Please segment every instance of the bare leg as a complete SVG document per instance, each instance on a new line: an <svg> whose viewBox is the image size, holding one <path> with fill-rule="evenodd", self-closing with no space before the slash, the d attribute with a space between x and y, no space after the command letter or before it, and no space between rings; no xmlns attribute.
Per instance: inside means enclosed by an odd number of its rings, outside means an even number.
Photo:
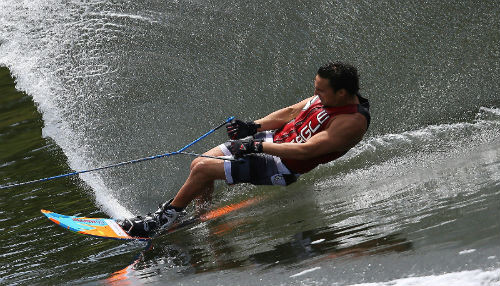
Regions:
<svg viewBox="0 0 500 286"><path fill-rule="evenodd" d="M214 186L214 181L218 179L225 179L224 165L224 161L216 159L197 157L191 164L191 171L189 177L180 189L171 204L173 207L185 207L194 199L201 196L202 201L210 199ZM218 146L203 154L213 156L222 156L224 155Z"/></svg>
<svg viewBox="0 0 500 286"><path fill-rule="evenodd" d="M214 190L214 182L212 182L199 197L199 205L203 205L211 201L213 192ZM205 153L205 155L216 156L224 156L224 153L221 151L219 147L216 147ZM194 165L193 163L192 166Z"/></svg>
<svg viewBox="0 0 500 286"><path fill-rule="evenodd" d="M208 184L211 185L207 187L203 192L203 193L195 198L196 207L201 209L207 206L208 204L212 199L212 194L214 190L214 184Z"/></svg>

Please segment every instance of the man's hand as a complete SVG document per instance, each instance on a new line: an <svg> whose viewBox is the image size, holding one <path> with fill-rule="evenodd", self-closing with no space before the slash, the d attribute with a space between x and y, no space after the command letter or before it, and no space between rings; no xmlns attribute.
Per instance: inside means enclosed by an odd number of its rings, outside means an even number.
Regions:
<svg viewBox="0 0 500 286"><path fill-rule="evenodd" d="M244 140L232 140L231 143L230 149L231 153L236 157L234 158L239 158L243 157L243 155L254 153L260 153L263 151L262 140L246 139Z"/></svg>
<svg viewBox="0 0 500 286"><path fill-rule="evenodd" d="M235 139L239 139L254 135L257 131L257 129L261 127L261 125L256 123L252 121L248 122L244 122L240 120L236 119L233 119L226 127L229 138L234 140Z"/></svg>

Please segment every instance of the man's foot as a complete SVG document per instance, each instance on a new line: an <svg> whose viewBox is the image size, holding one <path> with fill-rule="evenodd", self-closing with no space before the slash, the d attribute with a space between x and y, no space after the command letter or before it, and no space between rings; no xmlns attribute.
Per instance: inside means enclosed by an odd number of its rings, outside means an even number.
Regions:
<svg viewBox="0 0 500 286"><path fill-rule="evenodd" d="M155 213L146 215L145 217L138 216L138 217L126 219L118 223L130 236L137 237L150 237L160 230L169 228L176 220L182 213L182 211L177 211L174 207L170 206L171 200L159 206L159 209Z"/></svg>
<svg viewBox="0 0 500 286"><path fill-rule="evenodd" d="M148 215L146 217L138 216L134 218L127 218L121 221L118 221L118 223L122 228L128 234L133 237L150 237L154 234L157 229L158 224L152 216Z"/></svg>

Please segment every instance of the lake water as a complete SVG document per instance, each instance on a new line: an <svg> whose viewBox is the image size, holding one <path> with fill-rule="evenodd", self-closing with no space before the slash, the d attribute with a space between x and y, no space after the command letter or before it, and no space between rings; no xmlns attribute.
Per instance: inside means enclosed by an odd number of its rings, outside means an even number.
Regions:
<svg viewBox="0 0 500 286"><path fill-rule="evenodd" d="M41 208L69 215L119 218L154 211L159 203L173 197L188 175L191 157L181 155L46 182L0 190L0 284L168 285L500 285L500 5L495 1L452 1L426 2L402 1L316 1L81 1L44 0L34 1L1 0L0 11L0 185L17 183L177 150L233 115L249 121L313 95L313 79L319 66L333 59L357 65L361 76L361 93L371 100L372 124L363 141L339 160L316 168L288 187L216 184L213 208L257 198L253 204L226 215L155 239L153 243L108 241L76 235L53 224L40 213ZM222 129L189 149L200 153L227 139Z"/></svg>

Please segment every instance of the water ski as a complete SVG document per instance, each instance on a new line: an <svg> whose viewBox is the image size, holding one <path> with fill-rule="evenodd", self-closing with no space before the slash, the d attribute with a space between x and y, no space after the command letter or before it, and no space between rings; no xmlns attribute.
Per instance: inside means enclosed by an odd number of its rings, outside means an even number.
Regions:
<svg viewBox="0 0 500 286"><path fill-rule="evenodd" d="M114 219L104 218L90 218L64 215L41 209L41 212L50 220L64 228L76 233L105 239L126 240L136 240L147 241L153 238L151 237L133 237L128 235ZM260 198L251 198L238 203L227 205L208 212L202 215L183 220L173 224L169 229L160 231L160 234L164 232L170 233L179 229L198 222L202 222L217 218L234 211L248 206L253 204L260 200Z"/></svg>
<svg viewBox="0 0 500 286"><path fill-rule="evenodd" d="M114 219L98 218L90 218L64 215L41 209L41 212L50 220L64 228L76 233L92 236L100 238L122 240L139 240L146 241L152 238L132 237L127 234Z"/></svg>

